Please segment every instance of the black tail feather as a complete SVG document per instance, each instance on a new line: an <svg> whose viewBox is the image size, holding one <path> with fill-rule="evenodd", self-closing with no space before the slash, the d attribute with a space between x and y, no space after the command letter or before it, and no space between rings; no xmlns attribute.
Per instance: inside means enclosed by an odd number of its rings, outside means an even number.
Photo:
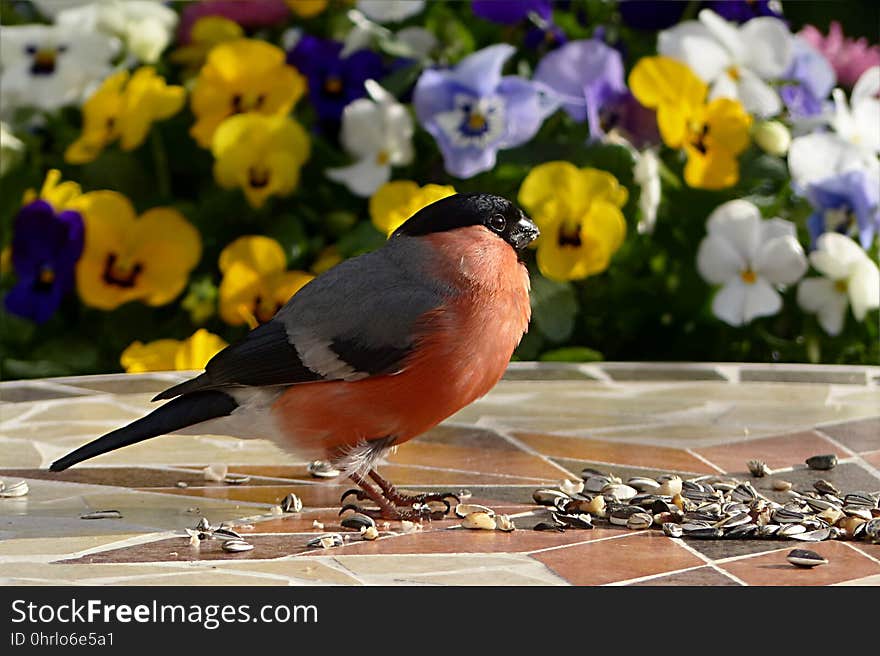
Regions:
<svg viewBox="0 0 880 656"><path fill-rule="evenodd" d="M198 391L209 385L207 375L203 373L196 377L173 386L165 390L153 397L152 401L155 401L174 398L186 394Z"/></svg>
<svg viewBox="0 0 880 656"><path fill-rule="evenodd" d="M207 420L228 415L238 406L233 398L221 391L202 391L178 397L156 409L148 415L125 426L109 433L79 448L55 462L50 467L51 471L62 471L75 464L110 451L171 432Z"/></svg>

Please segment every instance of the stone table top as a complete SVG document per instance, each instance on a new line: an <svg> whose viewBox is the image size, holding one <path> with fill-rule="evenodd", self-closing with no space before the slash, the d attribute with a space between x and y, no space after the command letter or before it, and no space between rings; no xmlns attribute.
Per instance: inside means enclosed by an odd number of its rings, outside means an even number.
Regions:
<svg viewBox="0 0 880 656"><path fill-rule="evenodd" d="M0 584L7 585L360 585L433 584L460 585L880 585L880 545L840 539L807 545L830 562L810 571L787 566L784 555L803 544L790 540L702 540L666 538L658 529L630 530L597 522L594 530L531 531L548 513L531 500L536 489L579 478L585 467L621 476L679 474L683 479L722 475L751 481L760 492L781 477L803 490L822 477L845 490L880 491L880 367L731 364L602 363L594 364L513 363L494 391L428 433L404 445L380 466L380 473L400 487L415 490L470 490L473 500L513 517L517 531L466 531L453 519L408 525L379 521L380 539L369 542L338 524L339 495L351 484L311 477L306 466L267 441L213 436L165 436L107 454L58 474L46 470L51 461L101 434L145 414L153 394L188 376L185 372L121 374L0 383L0 479L8 485L25 478L30 490L26 496L0 499ZM187 532L204 516L213 524L228 522L255 547L249 552L226 553L215 539L192 546ZM247 483L235 485L205 479L205 467L225 464L230 472L251 476ZM803 462L811 455L836 453L840 464L827 473L809 470ZM306 542L325 532L343 532L344 545L328 549L308 548ZM278 514L276 506L291 491L303 500L302 512ZM760 479L751 478L745 466L751 458L765 461L774 474ZM84 512L117 509L122 518L82 520Z"/></svg>

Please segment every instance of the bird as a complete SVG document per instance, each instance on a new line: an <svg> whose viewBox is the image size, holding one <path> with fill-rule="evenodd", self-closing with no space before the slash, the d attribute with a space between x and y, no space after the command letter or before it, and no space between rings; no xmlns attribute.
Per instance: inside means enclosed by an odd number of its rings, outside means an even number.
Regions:
<svg viewBox="0 0 880 656"><path fill-rule="evenodd" d="M168 401L144 417L93 440L52 463L49 470L58 472L95 456L165 434L207 434L270 439L299 458L327 461L359 486L345 493L373 503L374 507L347 506L386 519L440 518L448 514L455 493L405 494L377 473L376 466L388 451L423 433L490 391L500 380L531 319L529 274L523 255L528 245L540 236L538 227L518 206L502 196L481 192L453 194L420 209L397 228L380 248L342 262L317 276L293 295L273 317L215 355L199 375L160 392L152 401Z"/></svg>

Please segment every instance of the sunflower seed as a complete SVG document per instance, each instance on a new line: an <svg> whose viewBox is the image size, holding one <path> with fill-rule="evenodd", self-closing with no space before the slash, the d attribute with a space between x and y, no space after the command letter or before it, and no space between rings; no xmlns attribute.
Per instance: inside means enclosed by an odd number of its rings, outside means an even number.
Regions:
<svg viewBox="0 0 880 656"><path fill-rule="evenodd" d="M564 532L565 529L563 525L547 522L540 522L534 526L533 530L538 531L547 531Z"/></svg>
<svg viewBox="0 0 880 656"><path fill-rule="evenodd" d="M844 504L848 506L864 506L870 508L877 507L877 501L870 493L859 491L851 493L845 495L843 499ZM836 496L840 496L839 491Z"/></svg>
<svg viewBox="0 0 880 656"><path fill-rule="evenodd" d="M880 518L875 518L865 523L865 538L874 543L880 543Z"/></svg>
<svg viewBox="0 0 880 656"><path fill-rule="evenodd" d="M241 485L246 483L250 481L251 477L247 475L239 474L233 474L231 473L226 475L223 479L224 482L231 485Z"/></svg>
<svg viewBox="0 0 880 656"><path fill-rule="evenodd" d="M560 499L566 502L570 500L570 497L563 492L551 489L539 489L534 492L532 496L533 499L537 504L545 506L554 506Z"/></svg>
<svg viewBox="0 0 880 656"><path fill-rule="evenodd" d="M301 511L303 507L302 500L296 495L290 492L282 501L280 505L282 512L287 513L297 513Z"/></svg>
<svg viewBox="0 0 880 656"><path fill-rule="evenodd" d="M609 519L611 524L623 526L627 525L629 518L635 514L643 512L642 508L635 506L622 506L610 512Z"/></svg>
<svg viewBox="0 0 880 656"><path fill-rule="evenodd" d="M223 542L222 549L227 552L236 553L252 550L254 547L242 539L234 539Z"/></svg>
<svg viewBox="0 0 880 656"><path fill-rule="evenodd" d="M782 527L777 524L766 524L764 525L759 525L757 533L758 537L772 537L776 535Z"/></svg>
<svg viewBox="0 0 880 656"><path fill-rule="evenodd" d="M838 457L834 454L827 454L825 455L818 455L807 458L805 462L810 469L819 470L823 471L832 469L838 464Z"/></svg>
<svg viewBox="0 0 880 656"><path fill-rule="evenodd" d="M560 514L556 513L552 516L557 522L563 524L567 527L578 529L586 529L588 530L593 528L592 519L590 515L586 513L574 514Z"/></svg>
<svg viewBox="0 0 880 656"><path fill-rule="evenodd" d="M330 533L317 536L311 539L307 542L306 546L312 548L319 548L328 549L333 547L342 546L344 541L341 535L337 533Z"/></svg>
<svg viewBox="0 0 880 656"><path fill-rule="evenodd" d="M244 540L243 536L242 536L232 529L224 527L221 527L214 530L210 533L211 537L221 540Z"/></svg>
<svg viewBox="0 0 880 656"><path fill-rule="evenodd" d="M604 494L609 495L620 501L626 501L631 499L639 493L636 489L621 483L617 484L610 484L604 487L601 491Z"/></svg>
<svg viewBox="0 0 880 656"><path fill-rule="evenodd" d="M376 525L374 519L362 513L356 512L344 517L340 523L342 527L348 528L356 530L361 530Z"/></svg>
<svg viewBox="0 0 880 656"><path fill-rule="evenodd" d="M854 517L858 517L867 521L871 520L873 516L870 509L863 506L853 505L848 505L841 508L846 515Z"/></svg>
<svg viewBox="0 0 880 656"><path fill-rule="evenodd" d="M667 522L662 524L663 533L669 537L676 538L681 537L683 533L681 525L676 523Z"/></svg>
<svg viewBox="0 0 880 656"><path fill-rule="evenodd" d="M792 483L788 481L779 479L773 481L772 488L777 491L789 491L792 487Z"/></svg>
<svg viewBox="0 0 880 656"><path fill-rule="evenodd" d="M757 477L762 477L772 475L772 471L768 465L762 461L758 460L748 460L747 466L752 476Z"/></svg>
<svg viewBox="0 0 880 656"><path fill-rule="evenodd" d="M599 492L605 487L612 484L610 477L603 475L597 476L590 476L584 480L584 486L583 491L592 492L594 493Z"/></svg>
<svg viewBox="0 0 880 656"><path fill-rule="evenodd" d="M307 467L307 470L311 476L318 478L335 478L341 475L341 471L333 467L331 463L327 461L316 460L309 463Z"/></svg>
<svg viewBox="0 0 880 656"><path fill-rule="evenodd" d="M816 491L822 494L831 494L839 497L841 495L841 491L832 483L824 479L819 479L813 483L813 486Z"/></svg>
<svg viewBox="0 0 880 656"><path fill-rule="evenodd" d="M797 540L813 542L818 542L826 540L830 537L830 527L825 527L802 533L789 536Z"/></svg>
<svg viewBox="0 0 880 656"><path fill-rule="evenodd" d="M490 516L495 516L495 511L488 507L477 504L469 504L459 503L455 509L455 513L459 518L463 518L472 513L479 512L484 513Z"/></svg>
<svg viewBox="0 0 880 656"><path fill-rule="evenodd" d="M645 477L632 477L625 483L634 488L640 492L649 492L653 494L660 487L660 483L651 478Z"/></svg>
<svg viewBox="0 0 880 656"><path fill-rule="evenodd" d="M471 512L462 519L461 526L466 529L483 530L495 530L497 526L497 523L493 516L483 512Z"/></svg>
<svg viewBox="0 0 880 656"><path fill-rule="evenodd" d="M828 563L828 560L816 552L804 549L793 549L786 557L790 563L798 567L809 568Z"/></svg>
<svg viewBox="0 0 880 656"><path fill-rule="evenodd" d="M782 524L795 523L801 522L805 517L804 513L798 511L782 508L774 511L771 515L772 520L776 523Z"/></svg>
<svg viewBox="0 0 880 656"><path fill-rule="evenodd" d="M806 527L801 524L794 523L782 524L776 535L779 537L792 537L807 532Z"/></svg>
<svg viewBox="0 0 880 656"><path fill-rule="evenodd" d="M24 479L11 484L4 484L0 483L0 498L13 498L26 496L29 492L29 485Z"/></svg>
<svg viewBox="0 0 880 656"><path fill-rule="evenodd" d="M653 516L644 512L632 514L628 519L626 525L628 529L639 530L650 528L653 523Z"/></svg>
<svg viewBox="0 0 880 656"><path fill-rule="evenodd" d="M497 529L504 532L510 532L515 530L515 525L508 515L504 514L496 517Z"/></svg>
<svg viewBox="0 0 880 656"><path fill-rule="evenodd" d="M122 519L122 514L117 510L103 510L84 514L80 516L80 519L90 520L95 519Z"/></svg>
<svg viewBox="0 0 880 656"><path fill-rule="evenodd" d="M584 480L574 481L566 479L561 482L559 486L561 491L570 496L583 492L584 488Z"/></svg>
<svg viewBox="0 0 880 656"><path fill-rule="evenodd" d="M724 537L730 539L742 539L753 535L759 530L757 524L751 523L746 523L738 525L724 528Z"/></svg>

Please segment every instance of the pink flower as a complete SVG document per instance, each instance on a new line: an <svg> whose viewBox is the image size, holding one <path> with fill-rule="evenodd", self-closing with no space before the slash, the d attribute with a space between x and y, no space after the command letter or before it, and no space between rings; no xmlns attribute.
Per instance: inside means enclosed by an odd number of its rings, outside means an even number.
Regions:
<svg viewBox="0 0 880 656"><path fill-rule="evenodd" d="M188 2L183 9L177 35L179 43L184 44L189 42L192 26L199 19L206 16L221 16L237 23L246 28L271 26L286 20L290 15L290 11L284 0L208 0L200 2Z"/></svg>
<svg viewBox="0 0 880 656"><path fill-rule="evenodd" d="M844 37L840 22L832 21L830 25L828 37L823 36L817 28L811 25L805 26L799 34L826 57L832 65L837 75L838 81L845 86L852 87L864 71L873 66L880 65L880 49L877 45L869 46L867 39L861 38L856 40Z"/></svg>

